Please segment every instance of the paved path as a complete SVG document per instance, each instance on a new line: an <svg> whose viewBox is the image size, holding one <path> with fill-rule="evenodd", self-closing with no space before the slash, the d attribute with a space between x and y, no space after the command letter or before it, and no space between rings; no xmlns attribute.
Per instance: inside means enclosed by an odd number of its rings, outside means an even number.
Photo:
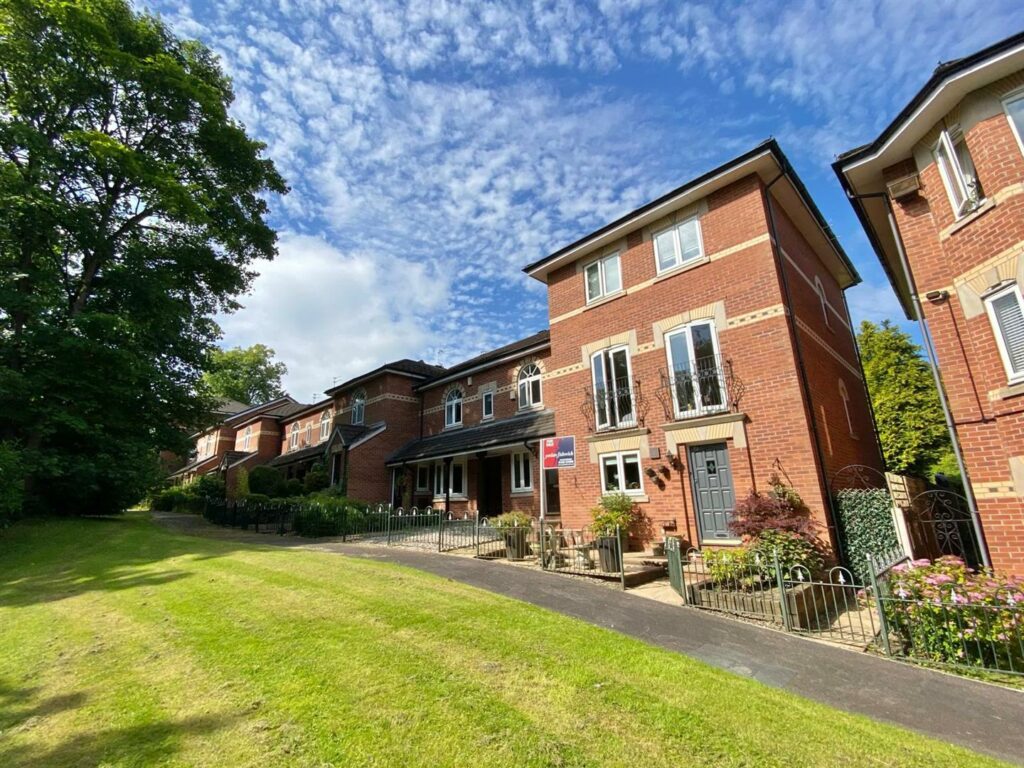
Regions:
<svg viewBox="0 0 1024 768"><path fill-rule="evenodd" d="M409 549L255 534L214 527L195 515L156 514L158 521L178 531L239 541L308 548L404 565L524 601L613 630L849 712L862 714L1024 765L1024 693L829 645L693 609L656 602L587 581L508 565Z"/></svg>

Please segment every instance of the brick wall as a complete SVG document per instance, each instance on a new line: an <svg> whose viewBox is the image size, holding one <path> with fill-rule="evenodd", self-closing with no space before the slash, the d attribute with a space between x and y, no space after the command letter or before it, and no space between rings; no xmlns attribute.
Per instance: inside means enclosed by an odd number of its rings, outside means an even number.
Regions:
<svg viewBox="0 0 1024 768"><path fill-rule="evenodd" d="M965 128L966 141L989 205L957 222L938 168L929 153L940 126L936 126L911 158L884 171L888 180L918 171L921 185L917 195L894 202L895 213L936 349L941 370L994 565L1008 572L1024 574L1024 513L1021 496L1024 489L1014 482L1010 460L1024 455L1024 392L1008 387L1007 374L1000 358L993 329L974 289L1017 275L1013 265L1024 251L1024 156L1004 113L994 112ZM967 98L945 121L953 125L983 104L1024 81L1021 73ZM930 291L948 291L948 298L934 303L922 298Z"/></svg>

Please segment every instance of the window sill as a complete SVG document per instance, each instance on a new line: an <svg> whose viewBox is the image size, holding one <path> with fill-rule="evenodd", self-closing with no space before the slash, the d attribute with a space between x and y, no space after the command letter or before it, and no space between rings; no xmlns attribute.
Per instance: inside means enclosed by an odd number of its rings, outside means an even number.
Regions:
<svg viewBox="0 0 1024 768"><path fill-rule="evenodd" d="M587 311L599 307L624 296L627 295L625 289L621 289L614 293L603 296L587 303L582 311Z"/></svg>
<svg viewBox="0 0 1024 768"><path fill-rule="evenodd" d="M443 431L451 431L463 428L462 422L458 424L450 425L446 425L443 429Z"/></svg>
<svg viewBox="0 0 1024 768"><path fill-rule="evenodd" d="M1006 386L990 393L990 400L998 400L1007 399L1018 396L1024 395L1024 381L1010 381Z"/></svg>
<svg viewBox="0 0 1024 768"><path fill-rule="evenodd" d="M449 500L456 501L464 501L468 500L468 496L465 494L458 494L452 493ZM443 503L446 498L444 495L438 496L435 495L433 498L433 503Z"/></svg>
<svg viewBox="0 0 1024 768"><path fill-rule="evenodd" d="M710 259L706 254L700 258L669 268L658 273L653 282L657 283L662 280L670 278L710 262Z"/></svg>
<svg viewBox="0 0 1024 768"><path fill-rule="evenodd" d="M953 223L940 232L940 239L944 240L981 217L996 206L996 201L990 197L983 201L972 211L959 218Z"/></svg>
<svg viewBox="0 0 1024 768"><path fill-rule="evenodd" d="M523 407L517 407L517 414L527 413L537 411L545 409L543 403L542 403L532 405Z"/></svg>
<svg viewBox="0 0 1024 768"><path fill-rule="evenodd" d="M510 491L510 496L515 497L533 497L533 489L523 489L523 490Z"/></svg>
<svg viewBox="0 0 1024 768"><path fill-rule="evenodd" d="M741 539L701 539L700 543L702 547L707 546L719 546L732 547L741 546L743 543Z"/></svg>

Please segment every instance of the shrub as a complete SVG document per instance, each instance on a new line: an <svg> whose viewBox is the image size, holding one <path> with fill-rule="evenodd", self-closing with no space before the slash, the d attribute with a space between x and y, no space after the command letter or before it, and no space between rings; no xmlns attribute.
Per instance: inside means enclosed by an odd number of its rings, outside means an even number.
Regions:
<svg viewBox="0 0 1024 768"><path fill-rule="evenodd" d="M295 497L302 496L304 492L303 482L296 478L291 478L284 481L283 485L278 495L281 497Z"/></svg>
<svg viewBox="0 0 1024 768"><path fill-rule="evenodd" d="M635 501L624 493L616 493L603 496L599 505L591 509L590 513L593 519L593 528L595 535L604 537L615 536L618 530L625 534L629 530L635 519Z"/></svg>
<svg viewBox="0 0 1024 768"><path fill-rule="evenodd" d="M738 536L756 538L764 531L768 530L793 532L810 540L815 536L816 526L808 510L794 490L780 481L774 474L770 480L771 490L765 494L753 491L737 505L729 528Z"/></svg>
<svg viewBox="0 0 1024 768"><path fill-rule="evenodd" d="M532 516L522 511L510 511L496 516L489 521L495 527L504 530L516 528L528 527L532 526L533 520Z"/></svg>
<svg viewBox="0 0 1024 768"><path fill-rule="evenodd" d="M222 477L218 474L207 474L199 477L192 483L185 488L193 497L216 499L221 499L225 498L225 483Z"/></svg>
<svg viewBox="0 0 1024 768"><path fill-rule="evenodd" d="M4 528L20 515L24 498L24 487L25 473L20 451L11 443L0 443L0 529Z"/></svg>
<svg viewBox="0 0 1024 768"><path fill-rule="evenodd" d="M238 499L244 499L250 495L249 476L248 470L243 466L237 473L235 478L234 497Z"/></svg>
<svg viewBox="0 0 1024 768"><path fill-rule="evenodd" d="M805 567L812 576L821 570L823 563L823 557L815 543L800 535L791 531L765 530L760 533L758 537L751 542L751 550L758 558L765 577L775 580L774 565L776 555L784 574L790 572L795 566Z"/></svg>
<svg viewBox="0 0 1024 768"><path fill-rule="evenodd" d="M1019 641L1024 628L1024 580L971 571L959 557L945 556L934 561L918 560L892 568L889 584L892 599L884 601L886 619L909 655L937 662L1005 670L1024 667L1024 650Z"/></svg>
<svg viewBox="0 0 1024 768"><path fill-rule="evenodd" d="M150 505L152 510L159 511L172 511L181 506L191 497L185 487L181 486L172 486L159 491L152 495Z"/></svg>
<svg viewBox="0 0 1024 768"><path fill-rule="evenodd" d="M745 589L761 584L761 574L755 566L754 554L748 546L728 549L711 549L703 551L702 556L708 574L716 586L725 586Z"/></svg>
<svg viewBox="0 0 1024 768"><path fill-rule="evenodd" d="M861 584L867 583L869 566L866 559L869 554L879 555L896 549L899 545L893 519L893 503L888 489L854 488L841 489L835 493L835 505L838 529L843 543L843 552L847 565Z"/></svg>
<svg viewBox="0 0 1024 768"><path fill-rule="evenodd" d="M317 464L307 473L303 480L303 491L308 494L326 489L330 484L328 473L322 464Z"/></svg>
<svg viewBox="0 0 1024 768"><path fill-rule="evenodd" d="M263 466L256 466L249 474L249 487L251 494L264 495L270 497L276 497L284 495L284 487L285 481L283 475L273 467Z"/></svg>

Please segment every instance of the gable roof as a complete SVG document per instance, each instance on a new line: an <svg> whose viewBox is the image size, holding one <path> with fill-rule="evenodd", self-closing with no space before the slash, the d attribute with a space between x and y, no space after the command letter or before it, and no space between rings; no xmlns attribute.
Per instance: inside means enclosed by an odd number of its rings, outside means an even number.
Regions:
<svg viewBox="0 0 1024 768"><path fill-rule="evenodd" d="M445 367L427 363L421 360L402 359L384 364L375 369L331 387L324 392L329 396L385 373L391 373L415 379L427 379L444 373Z"/></svg>
<svg viewBox="0 0 1024 768"><path fill-rule="evenodd" d="M873 141L838 155L832 166L890 281L908 318L914 318L911 290L900 262L898 246L890 224L884 169L912 156L915 147L936 124L969 94L1024 68L1024 31L965 57L940 64L925 84Z"/></svg>
<svg viewBox="0 0 1024 768"><path fill-rule="evenodd" d="M770 193L786 212L822 260L831 270L843 288L860 283L860 277L855 268L776 140L769 138L745 152L656 199L525 267L523 271L544 283L552 270L581 259L597 249L620 240L629 234L752 174L757 174L765 184L772 182Z"/></svg>
<svg viewBox="0 0 1024 768"><path fill-rule="evenodd" d="M538 351L550 347L550 333L547 329L522 339L486 352L445 369L443 374L427 381L415 387L420 392L443 384L466 375L472 372L492 366L503 360L516 358L527 354L532 351Z"/></svg>

